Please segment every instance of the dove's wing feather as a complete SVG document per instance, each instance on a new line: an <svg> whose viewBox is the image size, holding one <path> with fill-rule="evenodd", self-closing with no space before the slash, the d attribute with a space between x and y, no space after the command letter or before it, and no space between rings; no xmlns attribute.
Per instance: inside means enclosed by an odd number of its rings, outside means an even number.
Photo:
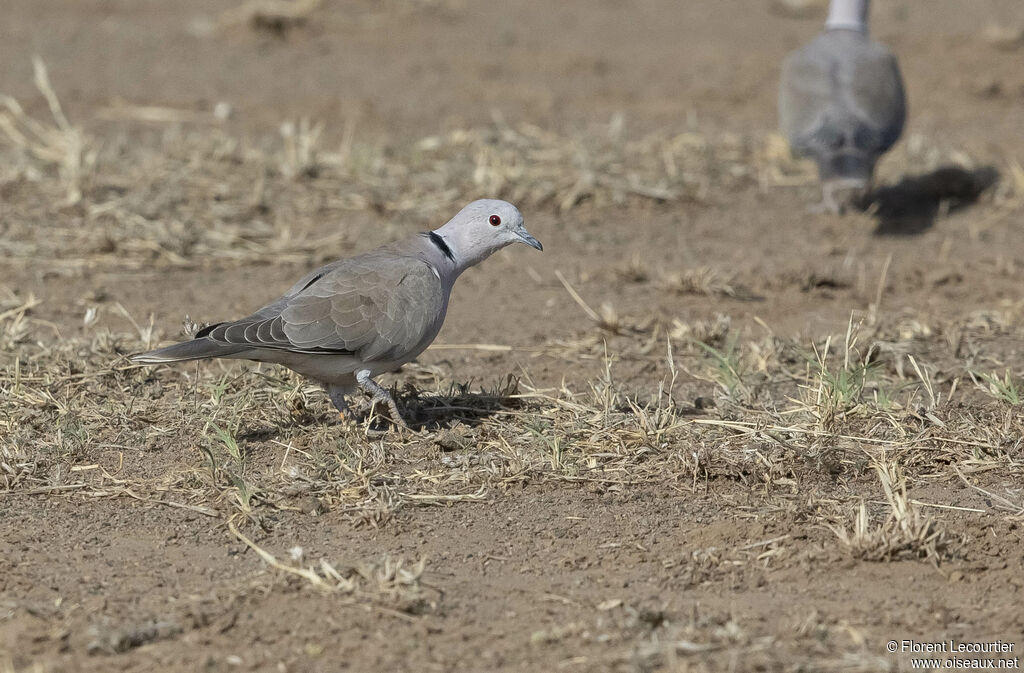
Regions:
<svg viewBox="0 0 1024 673"><path fill-rule="evenodd" d="M289 299L308 288L326 275L358 258L336 260L335 261L311 271L298 281L280 297L255 311L250 317L272 318L278 316L287 304ZM359 257L371 254L377 251L372 251Z"/></svg>
<svg viewBox="0 0 1024 673"><path fill-rule="evenodd" d="M210 327L197 335L227 346L283 350L300 353L318 353L353 354L363 361L398 359L414 351L443 317L446 306L446 293L438 276L425 261L416 256L402 256L377 251L329 265L310 274L279 300L272 302L247 318Z"/></svg>
<svg viewBox="0 0 1024 673"><path fill-rule="evenodd" d="M894 55L879 45L873 44L871 49L853 63L848 90L851 104L876 134L866 139L878 153L885 152L895 144L902 132L906 116L905 94L898 64Z"/></svg>
<svg viewBox="0 0 1024 673"><path fill-rule="evenodd" d="M780 84L779 107L779 117L781 129L789 141L794 153L801 155L809 154L810 142L815 130L821 125L822 119L828 107L832 86L828 76L827 63L815 58L808 53L808 46L790 54L784 64Z"/></svg>

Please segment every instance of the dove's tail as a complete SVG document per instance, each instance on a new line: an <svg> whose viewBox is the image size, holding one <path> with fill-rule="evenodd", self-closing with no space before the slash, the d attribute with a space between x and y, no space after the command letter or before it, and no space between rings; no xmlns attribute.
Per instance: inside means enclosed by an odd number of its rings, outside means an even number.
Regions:
<svg viewBox="0 0 1024 673"><path fill-rule="evenodd" d="M133 355L129 358L134 362L145 364L156 364L187 361L219 357L230 357L241 352L246 348L219 343L207 337L200 337L195 339L147 352Z"/></svg>

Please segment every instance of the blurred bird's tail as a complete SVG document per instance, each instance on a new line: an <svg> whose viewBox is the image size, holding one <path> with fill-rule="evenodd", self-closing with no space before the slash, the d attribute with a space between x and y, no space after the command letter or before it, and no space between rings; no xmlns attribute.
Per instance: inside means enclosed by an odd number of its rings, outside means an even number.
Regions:
<svg viewBox="0 0 1024 673"><path fill-rule="evenodd" d="M143 364L156 364L186 361L236 355L246 349L240 347L221 344L207 337L200 337L195 339L151 351L130 356L131 361Z"/></svg>

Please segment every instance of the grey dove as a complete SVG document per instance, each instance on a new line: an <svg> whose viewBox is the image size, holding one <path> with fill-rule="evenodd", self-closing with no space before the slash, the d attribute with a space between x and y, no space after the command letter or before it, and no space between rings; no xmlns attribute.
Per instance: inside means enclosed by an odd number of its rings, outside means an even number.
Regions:
<svg viewBox="0 0 1024 673"><path fill-rule="evenodd" d="M347 259L335 261L309 273L284 294L244 319L210 325L199 331L192 340L132 356L134 362L155 364L213 358L245 359L280 364L324 384L334 405L343 415L348 409L345 397L361 387L374 401L387 403L394 423L406 425L390 393L372 379L379 374L395 370L419 355L434 341L445 319L452 287L460 274L509 244L520 242L542 251L542 244L526 231L519 209L501 200L477 200L466 206L447 223L434 231L420 233Z"/></svg>
<svg viewBox="0 0 1024 673"><path fill-rule="evenodd" d="M789 55L783 66L778 102L780 125L795 155L813 158L818 166L823 198L820 209L841 213L844 204L837 200L836 193L843 192L845 197L863 195L870 186L876 162L900 138L906 118L905 94L897 59L888 49L870 38L867 25L869 0L832 0L824 30L809 43Z"/></svg>

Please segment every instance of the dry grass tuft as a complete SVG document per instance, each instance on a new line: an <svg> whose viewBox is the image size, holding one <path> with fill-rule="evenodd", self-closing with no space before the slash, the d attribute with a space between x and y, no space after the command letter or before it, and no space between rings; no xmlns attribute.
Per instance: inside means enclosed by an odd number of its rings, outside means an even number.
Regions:
<svg viewBox="0 0 1024 673"><path fill-rule="evenodd" d="M814 419L816 427L824 431L831 431L846 415L858 413L865 400L865 394L876 375L876 368L872 360L873 349L869 348L863 355L858 348L858 334L859 326L855 326L851 316L840 353L841 362L834 364L830 361L831 338L826 339L823 347L812 344L814 358L808 378L810 384L804 387L803 408Z"/></svg>
<svg viewBox="0 0 1024 673"><path fill-rule="evenodd" d="M667 272L662 275L659 285L664 290L678 294L691 294L713 296L717 295L733 297L737 296L737 292L729 280L716 270L708 267L700 267L698 268Z"/></svg>
<svg viewBox="0 0 1024 673"><path fill-rule="evenodd" d="M39 57L33 57L34 85L46 101L53 121L49 123L37 120L27 114L17 100L10 96L0 94L0 129L9 144L47 166L55 167L59 172L65 191L65 205L75 205L82 199L83 184L96 160L96 152L92 147L92 142L80 129L69 122L49 79L45 65Z"/></svg>
<svg viewBox="0 0 1024 673"><path fill-rule="evenodd" d="M970 372L971 377L978 389L1005 404L1015 407L1024 403L1024 391L1019 380L1013 377L1010 371L1006 370L1001 377L996 373Z"/></svg>
<svg viewBox="0 0 1024 673"><path fill-rule="evenodd" d="M308 118L302 118L296 123L290 121L282 124L280 131L284 144L284 153L282 158L281 169L283 175L288 178L305 177L316 177L318 166L317 152L319 143L324 127L322 123L312 124Z"/></svg>
<svg viewBox="0 0 1024 673"><path fill-rule="evenodd" d="M887 461L884 456L871 464L883 488L890 512L886 521L872 528L866 502L861 500L851 529L836 525L828 524L843 546L847 548L854 557L870 561L886 561L904 558L917 558L926 559L937 565L951 555L952 540L939 522L922 514L919 508L908 500L906 492L906 480L897 464Z"/></svg>
<svg viewBox="0 0 1024 673"><path fill-rule="evenodd" d="M3 445L0 449L0 479L2 479L2 490L13 490L28 479L35 473L38 466L37 462L31 459L27 453L15 447Z"/></svg>
<svg viewBox="0 0 1024 673"><path fill-rule="evenodd" d="M582 309L589 319L595 323L600 329L616 334L622 332L626 327L619 317L618 313L610 303L602 303L600 309L596 310L589 305L562 274L559 269L554 273L575 303Z"/></svg>
<svg viewBox="0 0 1024 673"><path fill-rule="evenodd" d="M293 547L289 552L292 563L283 562L240 532L233 522L228 521L228 529L241 541L258 554L263 561L283 575L303 580L307 585L325 593L338 594L351 598L355 602L398 611L405 614L419 614L436 610L439 593L432 590L433 599L427 599L428 586L420 580L426 567L426 559L411 564L385 557L380 563L366 563L340 570L325 559L320 559L319 563L307 566L302 565L304 553L300 547Z"/></svg>

